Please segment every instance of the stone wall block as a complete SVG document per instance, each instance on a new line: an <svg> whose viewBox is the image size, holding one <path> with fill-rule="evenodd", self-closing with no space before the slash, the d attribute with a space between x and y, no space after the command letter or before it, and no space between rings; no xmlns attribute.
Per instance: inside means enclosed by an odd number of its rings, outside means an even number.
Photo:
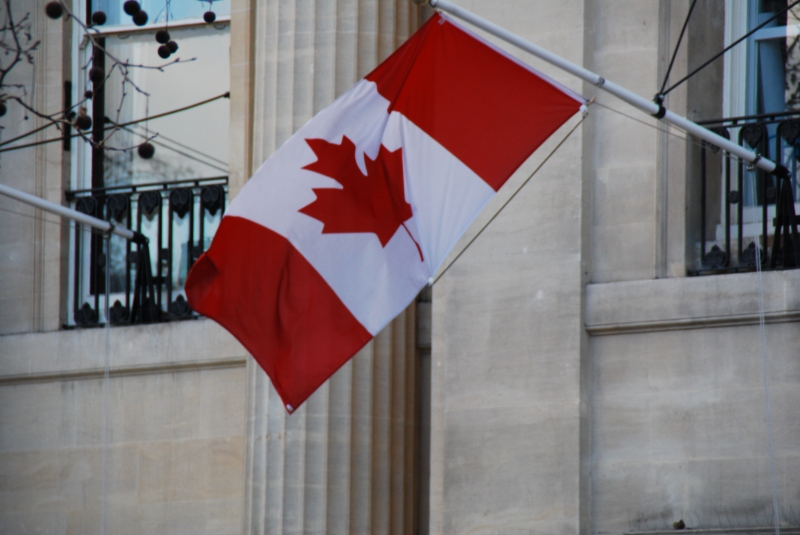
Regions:
<svg viewBox="0 0 800 535"><path fill-rule="evenodd" d="M610 327L592 338L593 378L593 528L598 532L668 529L680 517L692 528L737 528L772 525L772 501L759 327L756 274L742 274L711 277L590 285L587 294L587 323ZM790 507L799 487L796 468L800 423L797 414L798 363L795 357L798 340L794 298L784 291L785 285L799 275L789 271L763 273L768 365L777 486L781 521L796 525Z"/></svg>

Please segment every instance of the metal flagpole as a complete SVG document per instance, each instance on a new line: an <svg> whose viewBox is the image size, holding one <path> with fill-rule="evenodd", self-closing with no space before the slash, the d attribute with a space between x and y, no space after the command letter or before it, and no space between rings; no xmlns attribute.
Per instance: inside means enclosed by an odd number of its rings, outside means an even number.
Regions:
<svg viewBox="0 0 800 535"><path fill-rule="evenodd" d="M94 217L40 198L4 185L0 184L0 195L4 195L30 205L52 213L98 229L105 233L114 234L137 243L146 243L146 237L125 227Z"/></svg>
<svg viewBox="0 0 800 535"><path fill-rule="evenodd" d="M740 146L691 121L664 108L663 104L648 100L598 75L520 37L454 4L448 0L428 0L431 6L453 15L519 48L528 52L560 69L580 78L611 94L658 119L675 126L698 138L718 147L763 170L779 177L788 178L790 173L787 168ZM419 4L424 4L426 0L413 0Z"/></svg>

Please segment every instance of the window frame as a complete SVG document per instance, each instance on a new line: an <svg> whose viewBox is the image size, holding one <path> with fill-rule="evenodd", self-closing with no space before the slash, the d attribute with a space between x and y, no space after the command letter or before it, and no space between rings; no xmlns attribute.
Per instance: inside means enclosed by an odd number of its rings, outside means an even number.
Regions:
<svg viewBox="0 0 800 535"><path fill-rule="evenodd" d="M97 280L92 269L94 265L93 257L98 253L91 248L103 247L101 236L95 236L91 241L82 236L83 246L80 251L75 232L69 232L69 241L67 311L67 325L76 326L75 316L76 310L71 304L76 303L76 296L85 297L96 304L97 323L108 320L104 317L106 297L111 304L118 300L124 301L126 292L107 293L103 290L96 299L91 291L82 291L83 288L90 288L93 280ZM79 137L74 137L71 141L68 149L71 153L68 184L70 190L99 187L92 178L95 173L93 159L97 158L95 149L90 147ZM71 59L71 80L72 102L80 102L86 89L86 78L82 66L86 64L91 47L91 40L80 25L73 21L70 55ZM89 31L99 38L129 36L152 33L165 25L162 21L140 27L133 25L121 25L104 27L90 27ZM170 21L169 27L177 29L206 28L211 27L230 32L231 15L222 15L210 24L199 18ZM79 0L76 13L85 13L91 0ZM75 254L81 254L80 262L83 268L77 272ZM98 116L93 110L89 110L94 122ZM182 293L181 289L174 289L175 296ZM95 99L92 100L87 107L94 106ZM104 277L100 284L105 287ZM93 243L91 247L85 246L89 242ZM201 205L200 214L205 214ZM100 176L105 171L101 167ZM174 297L167 295L168 301ZM154 251L157 259L159 253ZM87 270L85 266L93 266Z"/></svg>

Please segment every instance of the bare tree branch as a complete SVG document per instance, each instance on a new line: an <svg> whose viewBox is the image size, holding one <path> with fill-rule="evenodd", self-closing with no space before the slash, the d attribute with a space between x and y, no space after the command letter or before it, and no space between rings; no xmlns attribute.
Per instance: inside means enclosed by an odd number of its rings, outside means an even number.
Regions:
<svg viewBox="0 0 800 535"><path fill-rule="evenodd" d="M5 19L0 29L0 102L15 102L28 112L49 122L60 130L63 125L74 125L75 110L85 105L89 98L85 96L69 108L52 113L47 113L36 109L32 104L25 102L28 92L24 84L6 83L7 76L14 68L23 63L34 65L36 52L41 44L41 40L34 41L32 37L30 13L26 13L18 22L14 20L10 0L1 0L5 10ZM94 147L117 151L127 151L139 146L121 147L110 146L109 140L119 129L120 117L129 87L147 98L151 95L134 81L132 74L136 69L162 71L175 64L193 62L196 58L185 60L179 58L157 65L149 65L123 60L113 54L101 44L102 35L75 15L63 1L59 0L65 16L75 22L89 40L93 49L103 53L110 64L103 72L102 80L92 81L93 91L97 91L107 83L115 71L119 74L121 87L120 98L115 111L115 121L108 121L112 127L105 132L102 141L93 139L78 128L79 137ZM88 76L94 61L90 59L79 69ZM94 117L94 121L106 121L106 116ZM145 139L146 143L156 137L157 133ZM2 56L11 56L4 63Z"/></svg>

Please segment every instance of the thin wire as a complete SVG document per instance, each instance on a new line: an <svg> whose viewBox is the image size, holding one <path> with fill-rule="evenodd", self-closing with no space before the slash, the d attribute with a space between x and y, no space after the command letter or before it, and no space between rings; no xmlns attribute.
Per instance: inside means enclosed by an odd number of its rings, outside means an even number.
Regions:
<svg viewBox="0 0 800 535"><path fill-rule="evenodd" d="M688 25L692 13L698 0L693 0L685 20L677 42L672 54L672 56L661 87L660 93L663 94L676 58L681 43Z"/></svg>
<svg viewBox="0 0 800 535"><path fill-rule="evenodd" d="M159 118L188 110L199 106L204 105L223 98L230 98L230 91L220 94L220 95L179 108L158 114L134 120L125 123L121 123L117 126L127 126L150 120L154 120Z"/></svg>
<svg viewBox="0 0 800 535"><path fill-rule="evenodd" d="M103 495L102 502L102 535L107 535L108 519L108 488L109 426L109 380L110 358L110 308L109 304L110 298L110 235L106 233L105 238L106 255L105 270L106 297L105 302L105 353L104 372L103 393L104 397L103 448L103 456L102 491Z"/></svg>
<svg viewBox="0 0 800 535"><path fill-rule="evenodd" d="M700 141L689 135L680 135L674 132L669 128L659 128L660 122L654 125L616 109L610 107L598 102L594 104L631 120L660 132L670 135L678 139L696 146L702 149L704 142L708 147L709 143ZM735 163L738 163L742 160L737 156L728 152L723 149L719 149L723 156Z"/></svg>
<svg viewBox="0 0 800 535"><path fill-rule="evenodd" d="M214 157L207 154L190 146L181 143L171 138L166 136L162 133L158 133L158 138L161 142L166 141L185 149L195 153L209 160L217 163L221 165L228 166L228 162ZM128 131L134 133L141 136L141 133L137 133L130 129L127 129L127 127L123 127ZM140 125L134 125L139 129L144 128Z"/></svg>
<svg viewBox="0 0 800 535"><path fill-rule="evenodd" d="M680 135L667 128L662 128L658 126L663 123L657 121L655 125L621 111L596 101L595 105L622 116L648 127L652 128L656 130L673 136L682 140L687 141L687 137L684 135Z"/></svg>
<svg viewBox="0 0 800 535"><path fill-rule="evenodd" d="M142 118L117 125L119 127L133 125L144 121L157 119L166 116L185 111L217 100L223 98L230 98L230 91L226 93L183 107L149 117ZM26 144L5 148L0 148L0 152L10 151L64 140L63 136L44 140ZM19 139L35 133L35 130L28 133L8 141L0 143L0 147L15 140ZM82 133L72 134L71 138L78 137L85 135Z"/></svg>
<svg viewBox="0 0 800 535"><path fill-rule="evenodd" d="M492 216L489 220L461 250L458 254L435 279L431 284L431 286L435 285L441 278L472 244L514 198L522 189L544 165L561 147L578 127L582 124L586 117L585 114L572 128L566 135L533 171L514 192Z"/></svg>
<svg viewBox="0 0 800 535"><path fill-rule="evenodd" d="M156 140L154 139L149 142L154 145L159 146L183 156L187 158L207 166L224 173L228 173L229 169L221 167L215 163L211 163L195 156L188 154ZM148 139L147 135L135 131L127 127L121 127L121 129L137 136ZM157 139L168 140L160 134L159 134ZM200 154L203 154L199 151L189 149ZM180 145L179 143L169 140L171 142Z"/></svg>
<svg viewBox="0 0 800 535"><path fill-rule="evenodd" d="M761 250L757 249L755 254L759 308L759 324L763 380L769 454L774 527L776 535L780 535L779 516L774 455L774 448L768 370L768 362L766 336L763 288L763 280L761 260ZM755 180L752 174L748 179L751 183L751 187L755 192Z"/></svg>
<svg viewBox="0 0 800 535"><path fill-rule="evenodd" d="M800 4L800 0L797 0L790 5L789 5L784 9L751 30L711 58L666 90L661 92L661 95L664 96L693 76L731 49L749 37L754 33L788 11L796 5Z"/></svg>
<svg viewBox="0 0 800 535"><path fill-rule="evenodd" d="M50 122L46 124L26 133L4 141L0 142L0 146L8 144L23 138L28 137L40 131L56 125L56 122Z"/></svg>

